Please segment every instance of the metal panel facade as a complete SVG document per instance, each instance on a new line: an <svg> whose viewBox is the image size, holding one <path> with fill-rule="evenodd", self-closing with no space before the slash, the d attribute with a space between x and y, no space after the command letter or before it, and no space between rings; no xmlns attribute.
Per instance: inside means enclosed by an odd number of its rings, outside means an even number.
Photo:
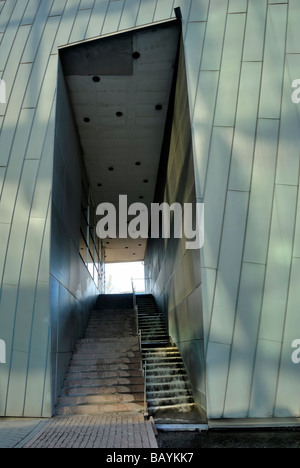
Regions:
<svg viewBox="0 0 300 468"><path fill-rule="evenodd" d="M201 285L196 297L202 300L206 372L206 382L191 375L201 394L206 392L208 417L300 417L300 397L293 391L300 386L300 372L291 361L291 342L300 335L297 305L299 301L299 236L300 224L299 195L299 104L292 102L292 80L300 79L299 62L300 45L299 34L300 9L298 0L50 0L0 0L0 76L7 88L7 103L0 103L0 338L6 341L7 363L0 365L0 416L48 416L52 414L54 384L50 377L50 349L56 339L55 328L51 328L49 273L50 269L51 194L55 123L58 47L79 41L173 17L175 7L181 6L194 155L196 198L207 205L207 231L201 255Z"/></svg>

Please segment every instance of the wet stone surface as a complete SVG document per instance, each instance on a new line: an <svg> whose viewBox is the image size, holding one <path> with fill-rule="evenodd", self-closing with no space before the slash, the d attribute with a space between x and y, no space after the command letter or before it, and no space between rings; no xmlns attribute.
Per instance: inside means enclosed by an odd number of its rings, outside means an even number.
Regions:
<svg viewBox="0 0 300 468"><path fill-rule="evenodd" d="M158 447L164 449L179 449L222 448L300 448L300 429L295 429L254 430L226 430L221 431L213 430L206 432L159 432L157 439Z"/></svg>

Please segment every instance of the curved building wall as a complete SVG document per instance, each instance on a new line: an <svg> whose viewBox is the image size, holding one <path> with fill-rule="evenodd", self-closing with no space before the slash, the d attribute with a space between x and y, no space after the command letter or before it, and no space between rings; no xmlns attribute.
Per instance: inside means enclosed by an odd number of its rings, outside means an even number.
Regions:
<svg viewBox="0 0 300 468"><path fill-rule="evenodd" d="M0 103L0 240L0 271L1 291L0 314L0 339L6 342L6 364L0 364L0 415L48 416L52 414L54 401L51 372L54 329L51 325L50 300L50 265L51 201L58 62L58 46L174 17L174 7L181 6L195 173L195 199L205 203L205 244L201 252L201 285L204 355L206 374L205 386L208 418L299 417L299 368L291 360L291 343L300 334L299 295L300 264L299 229L299 105L291 100L293 80L299 78L300 34L299 30L300 6L298 1L235 0L0 0L0 77L6 84L6 103Z"/></svg>

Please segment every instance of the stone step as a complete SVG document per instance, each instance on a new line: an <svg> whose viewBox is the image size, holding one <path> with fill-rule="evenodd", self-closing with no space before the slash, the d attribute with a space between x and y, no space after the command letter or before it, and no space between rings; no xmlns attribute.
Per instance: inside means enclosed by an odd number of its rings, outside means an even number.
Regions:
<svg viewBox="0 0 300 468"><path fill-rule="evenodd" d="M191 390L187 389L180 389L174 388L174 389L155 391L152 390L150 391L147 390L147 398L149 401L157 399L163 399L172 398L172 399L183 396L184 397L192 397L192 393Z"/></svg>
<svg viewBox="0 0 300 468"><path fill-rule="evenodd" d="M100 394L78 395L72 395L64 396L60 397L58 401L58 405L71 405L94 404L121 403L144 402L144 393L140 393L130 394L122 393L124 394Z"/></svg>
<svg viewBox="0 0 300 468"><path fill-rule="evenodd" d="M56 415L65 415L88 414L126 413L133 413L131 412L140 413L144 413L144 403L116 403L98 404L66 405L58 405L56 408Z"/></svg>
<svg viewBox="0 0 300 468"><path fill-rule="evenodd" d="M184 364L180 361L177 362L159 362L151 364L147 363L146 362L143 366L147 368L147 373L151 373L157 371L163 373L167 370L185 370L185 368Z"/></svg>
<svg viewBox="0 0 300 468"><path fill-rule="evenodd" d="M124 343L137 342L138 338L135 336L119 337L111 336L113 337L102 338L101 340L88 338L83 338L79 340L78 339L78 343L108 343L106 342L115 343Z"/></svg>
<svg viewBox="0 0 300 468"><path fill-rule="evenodd" d="M170 351L175 351L179 353L178 348L176 347L169 346L167 347L163 347L147 348L143 348L143 351L142 349L143 354L148 352L151 353L155 353L160 352L164 353Z"/></svg>
<svg viewBox="0 0 300 468"><path fill-rule="evenodd" d="M142 339L142 346L149 346L153 345L154 346L168 344L169 340L168 339L164 340L160 339L156 340L152 339Z"/></svg>
<svg viewBox="0 0 300 468"><path fill-rule="evenodd" d="M106 354L109 355L112 353L117 353L115 354L123 353L128 351L139 352L139 344L138 342L126 344L122 343L118 344L107 342L97 341L92 342L80 343L76 345L75 353L79 352L88 353Z"/></svg>
<svg viewBox="0 0 300 468"><path fill-rule="evenodd" d="M143 376L130 377L124 377L118 376L116 377L104 376L100 378L92 378L68 379L67 375L64 386L65 389L69 387L99 387L108 386L112 387L116 386L139 385L144 385L144 380Z"/></svg>
<svg viewBox="0 0 300 468"><path fill-rule="evenodd" d="M168 382L156 382L152 384L149 381L146 386L147 390L147 392L152 392L167 391L172 390L173 387L174 389L174 384L172 384L172 380ZM187 381L183 379L184 380L178 380L177 378L176 383L176 390L179 391L183 390L185 391L187 387Z"/></svg>
<svg viewBox="0 0 300 468"><path fill-rule="evenodd" d="M166 363L183 363L182 358L179 356L171 356L166 355L166 356L145 357L145 362L150 365L160 365Z"/></svg>
<svg viewBox="0 0 300 468"><path fill-rule="evenodd" d="M157 406L152 406L148 405L148 411L149 415L155 416L155 414L159 413L160 409L165 411L169 410L173 411L175 410L187 412L194 410L196 407L195 403L179 403L181 404L166 405L155 407Z"/></svg>
<svg viewBox="0 0 300 468"><path fill-rule="evenodd" d="M75 395L79 396L83 395L108 394L123 394L123 393L127 394L144 393L144 387L143 383L138 385L127 385L105 386L85 386L67 387L63 389L61 396L66 395Z"/></svg>
<svg viewBox="0 0 300 468"><path fill-rule="evenodd" d="M168 337L168 336L165 332L161 332L155 333L151 331L145 330L146 331L141 330L142 334L142 337L151 336L153 336L157 338L164 337Z"/></svg>
<svg viewBox="0 0 300 468"><path fill-rule="evenodd" d="M86 355L86 357L81 355L78 356L74 354L70 362L73 365L93 365L97 364L102 365L109 364L109 365L126 363L129 364L138 363L140 362L140 358L137 353L126 353L122 358L119 354L111 357L111 358L100 357L95 356L87 357L91 355Z"/></svg>
<svg viewBox="0 0 300 468"><path fill-rule="evenodd" d="M88 338L90 334L94 334L96 333L100 335L104 338L105 337L109 338L112 337L121 337L134 336L135 330L136 332L136 327L132 327L128 328L124 327L120 328L112 327L108 327L104 323L102 327L91 327L86 329L85 336L86 337Z"/></svg>
<svg viewBox="0 0 300 468"><path fill-rule="evenodd" d="M84 365L70 365L67 371L68 374L73 373L71 374L86 372L95 372L99 374L99 376L105 372L126 372L131 374L136 374L140 375L141 371L141 365L139 362L132 364L121 364L117 365L115 364L111 365L105 364L107 365L92 365L88 366Z"/></svg>
<svg viewBox="0 0 300 468"><path fill-rule="evenodd" d="M67 372L66 377L66 381L70 378L74 379L74 373L87 371L98 372L100 377L98 378L122 378L139 377L143 375L143 371L139 369L121 370L104 370L100 369L96 366L70 366Z"/></svg>
<svg viewBox="0 0 300 468"><path fill-rule="evenodd" d="M139 324L145 324L160 323L164 324L164 323L163 319L159 316L154 316L150 317L139 317L138 320Z"/></svg>
<svg viewBox="0 0 300 468"><path fill-rule="evenodd" d="M93 322L98 324L107 323L113 323L117 325L119 327L120 323L125 324L131 324L136 320L136 316L130 316L130 317L122 315L123 314L115 315L102 314L98 315L91 315L87 323L89 323Z"/></svg>
<svg viewBox="0 0 300 468"><path fill-rule="evenodd" d="M147 386L150 385L154 385L179 381L182 381L187 382L188 377L187 374L182 373L177 375L176 374L176 378L174 378L174 374L162 375L146 375Z"/></svg>
<svg viewBox="0 0 300 468"><path fill-rule="evenodd" d="M113 351L109 351L106 353L100 350L94 350L90 348L88 349L79 349L73 354L72 358L85 360L94 358L104 362L111 363L117 363L121 362L128 363L134 360L141 358L141 354L136 350L117 351L117 350Z"/></svg>
<svg viewBox="0 0 300 468"><path fill-rule="evenodd" d="M118 329L124 328L129 329L133 327L134 324L135 326L136 321L134 320L127 321L122 319L116 321L107 319L108 320L98 319L92 319L88 321L87 325L87 329L95 327L93 328L101 327L104 325L111 328L114 327Z"/></svg>
<svg viewBox="0 0 300 468"><path fill-rule="evenodd" d="M143 359L148 361L149 360L156 359L158 360L168 358L181 358L180 353L175 351L176 352L173 352L169 351L165 353L159 352L161 353L143 353L142 356Z"/></svg>
<svg viewBox="0 0 300 468"><path fill-rule="evenodd" d="M93 345L81 345L76 348L74 355L78 356L82 355L83 357L89 355L89 354L101 358L108 358L111 356L118 358L126 358L123 354L130 353L139 354L139 347L134 345L130 347L130 346L122 348L101 346L97 347L93 347Z"/></svg>
<svg viewBox="0 0 300 468"><path fill-rule="evenodd" d="M173 397L173 396L169 398L157 398L151 399L147 398L147 400L149 407L157 407L168 406L185 404L189 403L193 403L193 397L189 395L182 395L184 396Z"/></svg>
<svg viewBox="0 0 300 468"><path fill-rule="evenodd" d="M186 375L186 371L184 367L180 368L175 367L171 368L166 366L165 369L154 369L149 371L149 368L147 371L146 375L147 383L152 378L161 377L162 379L166 377L174 378L174 376L181 376Z"/></svg>

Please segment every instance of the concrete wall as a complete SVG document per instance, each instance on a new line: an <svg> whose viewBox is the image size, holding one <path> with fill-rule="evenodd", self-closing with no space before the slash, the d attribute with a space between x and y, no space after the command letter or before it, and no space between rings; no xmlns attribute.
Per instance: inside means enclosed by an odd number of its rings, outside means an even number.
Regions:
<svg viewBox="0 0 300 468"><path fill-rule="evenodd" d="M200 256L199 250L192 250L186 249L186 238L174 238L172 227L170 239L152 239L148 241L145 263L145 276L152 279L148 282L148 288L154 295L160 309L164 314L169 330L170 335L179 348L189 375L196 401L202 408L206 408L205 387L205 377L202 308ZM171 130L169 153L161 157L168 158L166 177L158 181L159 185L157 203L165 202L171 205L175 202L182 206L186 203L191 203L194 207L196 200L194 168L186 73L183 44L181 44L179 57L177 83L174 98L174 109L172 121L169 123Z"/></svg>
<svg viewBox="0 0 300 468"><path fill-rule="evenodd" d="M62 69L59 62L58 73L56 123L52 196L51 244L50 281L51 316L51 335L52 389L53 401L55 402L61 390L67 367L77 339L83 336L90 311L96 300L99 292L88 271L80 253L80 239L81 205L83 187L86 183L86 176L83 164L81 148L70 104Z"/></svg>
<svg viewBox="0 0 300 468"><path fill-rule="evenodd" d="M50 355L50 311L49 296L50 208L54 143L58 46L171 17L174 7L181 6L182 10L197 200L206 202L206 241L201 253L201 281L203 312L203 333L207 376L206 389L209 418L240 417L300 416L298 391L300 372L290 359L292 339L299 337L299 209L299 106L291 101L291 82L299 77L300 28L300 6L298 0L103 0L0 0L0 72L7 89L7 104L0 104L0 239L0 263L1 298L0 307L0 336L7 344L7 363L0 365L0 415L47 415L51 412Z"/></svg>

